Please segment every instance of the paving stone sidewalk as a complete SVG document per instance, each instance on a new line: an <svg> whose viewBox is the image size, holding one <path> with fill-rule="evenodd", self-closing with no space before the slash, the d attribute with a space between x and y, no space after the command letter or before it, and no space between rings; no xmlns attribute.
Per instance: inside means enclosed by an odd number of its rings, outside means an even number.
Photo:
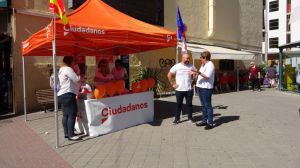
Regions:
<svg viewBox="0 0 300 168"><path fill-rule="evenodd" d="M106 168L284 168L300 168L300 136L299 131L300 127L299 104L300 96L293 94L281 92L273 89L266 89L261 92L245 91L230 93L213 95L213 103L215 115L214 119L216 124L215 128L211 130L206 130L202 127L198 127L187 122L185 122L187 118L184 114L181 123L177 125L172 125L173 118L172 114L175 108L175 96L155 100L156 121L152 123L137 126L113 133L93 138L85 137L81 142L69 142L64 139L60 121L60 149L54 149L55 143L54 121L53 113L36 113L30 115L28 125L67 162L76 168L93 168L97 167ZM193 101L195 109L194 118L199 121L201 116L199 98L195 97Z"/></svg>
<svg viewBox="0 0 300 168"><path fill-rule="evenodd" d="M0 120L0 167L3 168L71 168L72 166L65 161L55 150L44 141L20 118L14 118L10 119Z"/></svg>

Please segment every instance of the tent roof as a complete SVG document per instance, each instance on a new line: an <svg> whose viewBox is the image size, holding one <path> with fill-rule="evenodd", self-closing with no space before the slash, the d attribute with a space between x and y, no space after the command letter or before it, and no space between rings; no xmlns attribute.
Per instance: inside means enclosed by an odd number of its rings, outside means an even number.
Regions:
<svg viewBox="0 0 300 168"><path fill-rule="evenodd" d="M210 52L211 54L211 59L224 59L241 60L254 60L254 54L249 52L242 51L230 49L222 47L206 45L195 44L187 43L187 49L193 53L199 53L199 54L206 50ZM181 46L181 42L180 45L178 46Z"/></svg>
<svg viewBox="0 0 300 168"><path fill-rule="evenodd" d="M177 46L177 41L176 32L172 31L137 20L118 11L106 4L100 0L87 0L82 6L68 15L68 17L70 28L65 28L60 19L56 19L56 55L61 56L69 55L80 56L109 55L117 55L134 53L151 50L168 47ZM49 25L33 35L28 39L22 43L23 47L23 56L52 56L52 50L53 28L54 25L53 20Z"/></svg>

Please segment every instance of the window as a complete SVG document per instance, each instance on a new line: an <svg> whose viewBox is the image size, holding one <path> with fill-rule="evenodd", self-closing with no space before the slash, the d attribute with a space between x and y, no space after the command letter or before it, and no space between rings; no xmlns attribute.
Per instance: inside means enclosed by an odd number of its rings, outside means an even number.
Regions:
<svg viewBox="0 0 300 168"><path fill-rule="evenodd" d="M287 15L287 18L286 27L287 25L286 30L288 32L290 32L291 28L290 23L290 15Z"/></svg>
<svg viewBox="0 0 300 168"><path fill-rule="evenodd" d="M68 8L75 10L76 9L83 4L86 0L68 0Z"/></svg>
<svg viewBox="0 0 300 168"><path fill-rule="evenodd" d="M287 0L287 13L291 13L291 0Z"/></svg>
<svg viewBox="0 0 300 168"><path fill-rule="evenodd" d="M269 3L269 12L272 12L280 10L279 9L279 4L278 0L274 1L273 1Z"/></svg>
<svg viewBox="0 0 300 168"><path fill-rule="evenodd" d="M0 8L7 8L11 6L11 0L0 0Z"/></svg>
<svg viewBox="0 0 300 168"><path fill-rule="evenodd" d="M140 20L148 23L157 25L164 26L164 0L104 0L102 1L114 8L130 16ZM83 4L86 0L68 0L68 8L75 10L76 9Z"/></svg>
<svg viewBox="0 0 300 168"><path fill-rule="evenodd" d="M286 37L286 43L291 43L291 34L287 34Z"/></svg>
<svg viewBox="0 0 300 168"><path fill-rule="evenodd" d="M10 23L10 15L7 13L0 13L0 21L1 19L0 24L0 32L7 32L8 30L8 26Z"/></svg>
<svg viewBox="0 0 300 168"><path fill-rule="evenodd" d="M279 25L278 27L279 20L277 19L272 19L274 20L270 20L269 23L269 30L274 30L278 29Z"/></svg>
<svg viewBox="0 0 300 168"><path fill-rule="evenodd" d="M130 16L145 22L152 24L163 26L164 24L164 0L114 0L103 0L103 2L104 2L116 9Z"/></svg>
<svg viewBox="0 0 300 168"><path fill-rule="evenodd" d="M270 38L269 41L269 48L278 48L278 37L274 38Z"/></svg>

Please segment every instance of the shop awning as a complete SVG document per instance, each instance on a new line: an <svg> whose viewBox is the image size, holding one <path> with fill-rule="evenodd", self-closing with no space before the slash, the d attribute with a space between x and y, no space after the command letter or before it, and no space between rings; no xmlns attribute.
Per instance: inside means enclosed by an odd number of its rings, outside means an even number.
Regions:
<svg viewBox="0 0 300 168"><path fill-rule="evenodd" d="M253 53L242 51L230 49L222 47L206 45L195 44L187 43L187 48L190 52L201 55L200 54L200 53L207 50L208 51L211 53L211 59L223 59L240 60L254 60L255 55ZM196 58L194 59L198 59L199 58L195 55L192 55ZM179 42L178 46L181 46L181 43Z"/></svg>

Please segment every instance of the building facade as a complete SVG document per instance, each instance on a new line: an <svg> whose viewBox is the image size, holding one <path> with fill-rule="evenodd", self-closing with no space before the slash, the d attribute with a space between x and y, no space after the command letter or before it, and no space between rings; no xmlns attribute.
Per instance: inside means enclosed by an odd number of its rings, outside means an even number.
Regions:
<svg viewBox="0 0 300 168"><path fill-rule="evenodd" d="M269 65L275 60L279 60L279 51L278 46L286 45L300 41L300 33L299 35L300 27L300 19L299 15L300 9L300 1L294 0L266 0L264 4L265 18L264 17L265 23L264 31L265 39L266 43L263 43L263 45L268 44L262 47L267 50L267 57L265 58ZM298 86L296 82L297 75L300 68L300 49L296 47L291 48L285 48L283 52L283 61L282 59L284 73L282 73L282 82L283 89L292 90L298 90Z"/></svg>
<svg viewBox="0 0 300 168"><path fill-rule="evenodd" d="M266 20L265 25L263 30L263 34L268 36L267 39L267 47L265 47L263 42L263 49L267 48L268 57L267 56L266 60L278 59L278 46L298 41L300 40L300 36L299 32L300 28L299 18L297 21L297 16L291 19L291 16L297 12L300 5L300 2L296 0L266 0L264 6L264 10L266 14L264 19ZM293 51L288 51L289 54L293 54ZM298 51L295 48L294 51Z"/></svg>

